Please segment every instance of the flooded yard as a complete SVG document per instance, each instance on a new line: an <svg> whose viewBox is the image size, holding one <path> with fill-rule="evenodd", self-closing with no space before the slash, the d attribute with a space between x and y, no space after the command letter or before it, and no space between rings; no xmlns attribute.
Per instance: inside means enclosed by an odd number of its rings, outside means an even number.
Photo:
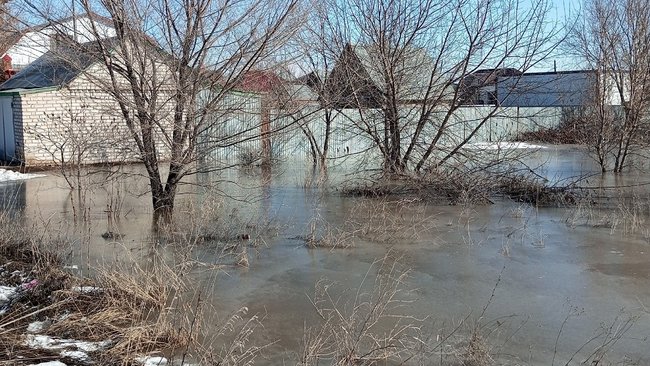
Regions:
<svg viewBox="0 0 650 366"><path fill-rule="evenodd" d="M549 147L536 152L529 165L552 182L587 175L579 184L588 187L621 187L603 192L594 189L586 202L567 208L535 207L499 196L489 206L437 205L405 197L371 198L343 196L339 190L350 176L341 168L332 168L327 185L310 185L310 171L299 164L282 164L268 171L231 169L216 175L197 177L178 199L176 217L186 230L209 215L219 217L220 225L230 226L230 234L247 242L247 267L223 259L223 251L208 239L192 248L189 254L158 240L151 232L150 199L145 178L132 175L115 181L96 175L90 179L108 184L90 186L82 192L71 191L55 171L29 181L0 183L4 210L16 224L68 238L70 244L66 264L80 275L91 275L95 266L134 261L145 266L156 257L193 266L192 280L204 285L203 301L210 303L215 323L243 307L260 316L263 325L252 334L253 341L267 346L257 364L295 364L299 360L307 328L316 328L321 319L315 307L316 286L326 280L330 290L344 302L353 299L359 288L367 289L377 269L376 261L387 256L408 272L401 312L421 321L422 330L431 345L440 344L423 364L457 364L463 355L453 346L478 328L495 364L562 365L597 359L602 351L613 364L650 364L647 338L650 334L650 235L648 218L650 176L633 173L623 177L595 175L597 166L576 146ZM314 238L344 241L346 245L305 245ZM123 168L138 173L138 165ZM211 189L204 189L204 182L212 182Z"/></svg>

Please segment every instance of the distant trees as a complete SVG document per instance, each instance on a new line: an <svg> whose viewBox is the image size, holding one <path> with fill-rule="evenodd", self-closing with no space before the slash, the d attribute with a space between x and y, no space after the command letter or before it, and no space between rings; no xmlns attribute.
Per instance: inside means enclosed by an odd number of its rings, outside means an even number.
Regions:
<svg viewBox="0 0 650 366"><path fill-rule="evenodd" d="M387 175L398 175L408 172L419 172L447 164L462 155L463 148L483 127L497 108L468 128L460 126L455 113L461 105L464 97L456 86L466 76L482 68L515 68L523 72L529 69L545 58L557 45L553 31L547 28L548 3L544 0L529 1L505 0L470 2L460 0L432 1L409 0L393 1L352 0L347 2L329 1L326 6L329 12L322 14L319 50L326 49L325 54L338 57L324 83L330 91L326 102L340 110L354 111L354 116L348 120L359 134L368 138L382 159L381 168Z"/></svg>
<svg viewBox="0 0 650 366"><path fill-rule="evenodd" d="M594 70L593 90L588 91L591 96L589 103L589 114L585 120L590 132L586 142L593 151L603 172L610 170L619 173L628 165L630 155L638 151L640 146L647 145L649 124L648 120L650 109L650 8L645 0L585 0L584 4L583 17L574 28L568 43L571 51L584 62L587 68Z"/></svg>

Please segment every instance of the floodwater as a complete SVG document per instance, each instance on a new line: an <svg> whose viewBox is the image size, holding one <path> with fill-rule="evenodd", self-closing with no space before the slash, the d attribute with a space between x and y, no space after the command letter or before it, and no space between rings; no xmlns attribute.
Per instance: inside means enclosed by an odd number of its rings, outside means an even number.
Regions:
<svg viewBox="0 0 650 366"><path fill-rule="evenodd" d="M194 210L227 217L226 221L241 217L273 227L272 233L253 233L257 246L249 252L249 267L226 266L215 269L205 265L195 272L196 280L211 284L207 298L222 318L245 305L251 314L261 314L264 326L255 337L255 342L273 342L257 364L296 364L305 327L316 325L318 320L312 301L315 284L324 278L332 282L332 291L350 297L361 286L367 273L375 273L373 262L389 254L411 269L405 287L413 291L405 295L410 302L401 310L424 320L424 329L434 340L451 332L462 320L468 324L457 332L465 334L472 324L482 323L497 364L528 364L533 365L578 364L605 343L609 361L649 364L650 308L650 236L648 175L634 173L623 177L597 175L597 166L577 147L565 146L544 148L531 157L531 166L539 166L536 172L555 182L581 175L583 186L622 186L620 190L596 191L595 197L610 196L612 204L597 207L537 208L503 198L490 205L467 207L341 196L338 190L347 176L333 168L330 172L331 183L327 189L309 186L309 169L282 166L269 172L230 170L217 176L199 177L197 183L212 182L226 200L216 201L214 211L205 210L212 197L196 184L186 187L177 204L181 218ZM48 177L0 185L4 210L15 217L16 224L74 239L67 264L77 266L83 275L94 265L119 260L147 261L154 249L165 252L165 245L150 238L151 216L144 178L132 177L89 189L84 193L70 192L63 179L50 172ZM355 233L345 239L354 245L346 249L307 248L303 240L313 228L320 233ZM194 258L205 264L217 263L219 253L210 245L197 248ZM633 317L633 327L623 334L615 334L629 317ZM105 232L120 233L124 237L103 239ZM454 354L445 348L445 364L451 363ZM621 191L634 200L615 200ZM92 181L111 181L98 174ZM426 364L440 362L440 355ZM240 225L239 231L253 226ZM138 166L126 169L138 172Z"/></svg>

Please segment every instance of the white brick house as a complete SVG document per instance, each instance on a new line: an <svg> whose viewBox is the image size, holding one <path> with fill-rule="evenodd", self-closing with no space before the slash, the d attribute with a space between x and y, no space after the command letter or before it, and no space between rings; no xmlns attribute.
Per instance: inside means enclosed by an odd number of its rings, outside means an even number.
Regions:
<svg viewBox="0 0 650 366"><path fill-rule="evenodd" d="M0 86L0 161L7 163L19 163L29 166L57 165L62 163L75 164L87 164L133 162L139 161L136 145L124 121L117 103L111 95L103 90L96 81L97 77L106 73L104 66L94 58L76 53L74 62L63 61L59 51L56 55L51 51L45 54ZM161 135L156 138L159 157L165 159L169 151ZM93 75L92 81L88 75Z"/></svg>

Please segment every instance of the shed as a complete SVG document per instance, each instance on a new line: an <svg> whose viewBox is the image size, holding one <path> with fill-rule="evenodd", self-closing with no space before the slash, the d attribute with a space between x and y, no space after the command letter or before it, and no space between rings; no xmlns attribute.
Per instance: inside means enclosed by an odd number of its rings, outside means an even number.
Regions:
<svg viewBox="0 0 650 366"><path fill-rule="evenodd" d="M130 135L119 114L114 99L89 79L86 74L102 75L105 70L93 52L95 43L87 43L80 49L59 49L47 52L0 86L0 113L2 125L0 139L0 159L6 163L23 164L30 166L41 165L52 165L65 163L78 164L112 163L138 160ZM110 39L102 41L106 44L114 41ZM160 151L165 152L165 147L161 144Z"/></svg>

